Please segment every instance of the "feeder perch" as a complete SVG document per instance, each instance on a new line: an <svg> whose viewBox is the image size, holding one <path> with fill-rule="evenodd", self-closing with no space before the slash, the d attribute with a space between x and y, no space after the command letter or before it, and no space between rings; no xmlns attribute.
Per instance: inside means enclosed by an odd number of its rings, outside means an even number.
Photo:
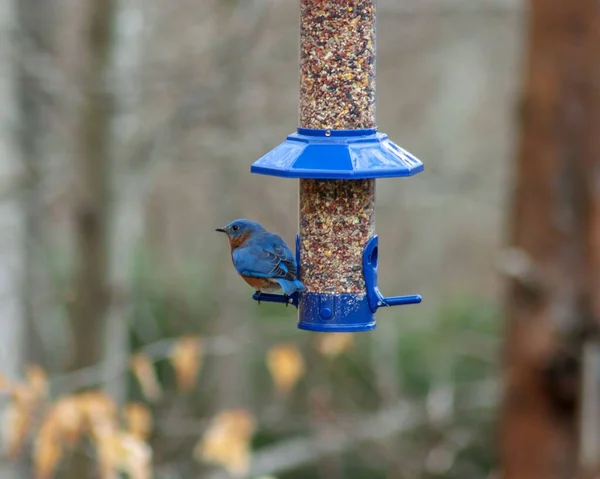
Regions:
<svg viewBox="0 0 600 479"><path fill-rule="evenodd" d="M407 177L423 171L423 164L415 157L389 140L386 134L377 131L375 120L375 0L300 0L300 70L299 127L284 142L251 165L251 173L299 179L299 233L296 239L296 257L300 279L307 288L306 292L289 296L260 294L260 301L290 303L299 309L298 328L305 330L323 332L358 332L376 329L375 313L378 308L420 303L420 295L384 297L378 288L377 273L379 256L377 236L375 232L375 182L376 178Z"/></svg>

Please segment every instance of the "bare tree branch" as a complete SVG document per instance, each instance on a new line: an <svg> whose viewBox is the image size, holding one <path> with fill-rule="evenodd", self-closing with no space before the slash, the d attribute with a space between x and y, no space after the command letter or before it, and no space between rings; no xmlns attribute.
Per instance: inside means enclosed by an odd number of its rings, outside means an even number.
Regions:
<svg viewBox="0 0 600 479"><path fill-rule="evenodd" d="M77 389L94 387L107 379L106 371L108 366L104 361L92 366L76 370L52 379L51 384L53 393L58 395L69 393ZM238 353L242 345L225 336L214 336L202 340L205 355L226 355ZM142 352L148 355L151 360L157 361L168 357L176 339L162 339L151 344L135 352L139 353ZM124 361L117 366L110 364L110 373L113 375L122 375L129 371L130 366L128 361Z"/></svg>
<svg viewBox="0 0 600 479"><path fill-rule="evenodd" d="M316 461L329 455L346 452L358 446L361 442L384 440L396 434L403 433L429 422L428 413L420 402L401 401L395 405L358 419L338 422L338 424L325 426L313 436L286 440L258 451L254 454L251 467L247 477L254 477L279 474ZM487 381L463 388L461 395L468 399L464 401L463 408L468 409L487 408L496 405L498 387L496 383ZM223 471L218 471L208 476L208 479L226 479L230 477Z"/></svg>

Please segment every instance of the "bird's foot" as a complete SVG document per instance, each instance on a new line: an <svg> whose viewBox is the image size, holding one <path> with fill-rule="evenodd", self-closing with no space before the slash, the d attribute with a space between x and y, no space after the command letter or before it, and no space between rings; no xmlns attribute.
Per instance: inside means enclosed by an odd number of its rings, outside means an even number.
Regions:
<svg viewBox="0 0 600 479"><path fill-rule="evenodd" d="M260 290L256 292L257 294L257 299L258 305L260 305L262 293Z"/></svg>
<svg viewBox="0 0 600 479"><path fill-rule="evenodd" d="M286 305L286 309L289 305L289 296L286 294L284 294L285 303Z"/></svg>

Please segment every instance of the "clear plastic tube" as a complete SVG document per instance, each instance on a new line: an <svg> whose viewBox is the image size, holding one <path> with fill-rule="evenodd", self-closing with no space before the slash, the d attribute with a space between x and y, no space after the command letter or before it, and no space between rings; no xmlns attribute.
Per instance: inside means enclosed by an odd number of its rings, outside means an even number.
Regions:
<svg viewBox="0 0 600 479"><path fill-rule="evenodd" d="M323 129L365 129L375 127L375 0L300 0L300 20L301 24L299 125L304 128ZM365 288L362 270L362 253L367 242L375 233L375 180L311 180L303 179L299 181L301 274L308 291L320 293L364 293Z"/></svg>
<svg viewBox="0 0 600 479"><path fill-rule="evenodd" d="M375 60L376 56L375 33L375 0L300 0L300 84L299 123L301 127L320 129L358 129L373 128L375 124Z"/></svg>
<svg viewBox="0 0 600 479"><path fill-rule="evenodd" d="M299 197L300 207L300 240L301 278L309 292L328 293L361 293L365 291L362 263L362 256L365 245L375 232L375 180L301 180Z"/></svg>

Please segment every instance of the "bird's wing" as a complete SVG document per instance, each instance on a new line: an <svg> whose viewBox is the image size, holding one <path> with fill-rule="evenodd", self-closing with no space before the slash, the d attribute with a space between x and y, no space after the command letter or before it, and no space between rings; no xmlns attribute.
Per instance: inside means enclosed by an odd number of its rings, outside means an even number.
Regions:
<svg viewBox="0 0 600 479"><path fill-rule="evenodd" d="M293 280L296 279L297 273L295 260L293 254L282 239L278 236L274 234L270 234L264 236L258 240L250 242L243 247L236 249L233 253L233 258L234 266L241 275L260 278L268 278Z"/></svg>

